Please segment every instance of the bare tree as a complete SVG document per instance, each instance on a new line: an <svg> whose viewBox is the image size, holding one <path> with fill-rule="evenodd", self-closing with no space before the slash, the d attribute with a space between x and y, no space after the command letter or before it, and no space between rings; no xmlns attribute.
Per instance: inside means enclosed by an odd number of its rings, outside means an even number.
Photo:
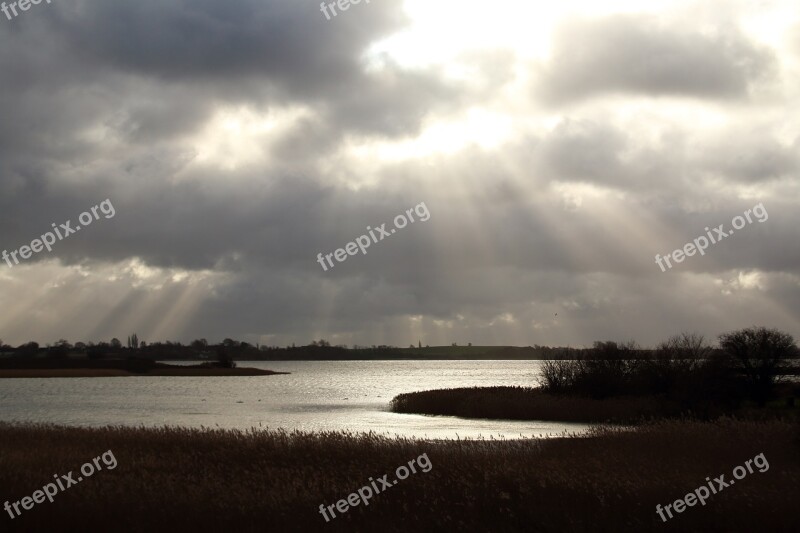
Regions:
<svg viewBox="0 0 800 533"><path fill-rule="evenodd" d="M705 361L711 357L713 350L711 346L706 343L704 336L697 333L688 333L684 332L673 336L658 345L654 353L653 362L656 367L671 371L688 372L694 372L703 365Z"/></svg>
<svg viewBox="0 0 800 533"><path fill-rule="evenodd" d="M759 405L763 405L771 394L780 369L787 366L787 359L795 354L797 349L795 342L792 336L774 329L769 329L765 327L751 327L723 334L719 338L720 346L725 352L744 373L748 381L750 392Z"/></svg>

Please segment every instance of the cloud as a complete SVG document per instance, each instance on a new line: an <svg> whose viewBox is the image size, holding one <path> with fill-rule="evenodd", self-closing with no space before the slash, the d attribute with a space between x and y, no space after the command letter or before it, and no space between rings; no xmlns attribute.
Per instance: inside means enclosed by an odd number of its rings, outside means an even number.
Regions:
<svg viewBox="0 0 800 533"><path fill-rule="evenodd" d="M737 131L731 132L723 139L719 137L698 150L699 156L698 167L706 169L719 177L747 183L755 183L783 179L793 179L800 171L800 157L798 150L800 146L800 137L793 143L788 145L775 138L771 131Z"/></svg>
<svg viewBox="0 0 800 533"><path fill-rule="evenodd" d="M710 334L759 321L792 328L800 314L800 252L793 246L799 221L798 129L789 112L798 96L789 76L769 78L790 51L755 43L726 21L701 31L693 18L622 15L569 19L557 30L551 62L536 71L540 101L531 101L528 51L477 44L448 54L455 64L416 65L397 60L386 45L377 56L372 48L411 25L400 3L376 2L327 22L314 3L263 1L91 2L80 0L29 13L0 30L0 234L3 249L15 249L108 197L118 213L13 269L0 268L0 331L5 342L106 339L136 331L145 340L233 337L282 344L322 338L349 344L467 343L578 344L609 338L655 342L681 329L700 328ZM763 200L771 218L663 274L653 260ZM431 221L411 226L362 255L323 273L315 255L332 251L423 200L431 210Z"/></svg>
<svg viewBox="0 0 800 533"><path fill-rule="evenodd" d="M88 60L100 62L128 74L138 73L167 80L219 81L238 82L261 76L300 95L317 94L358 73L359 55L371 41L407 24L399 4L389 2L376 4L369 9L354 11L330 24L321 16L317 3L245 0L224 4L210 0L179 0L165 4L156 0L129 1L113 0L103 2L84 0L54 12L52 26L71 46L75 53Z"/></svg>
<svg viewBox="0 0 800 533"><path fill-rule="evenodd" d="M551 59L538 73L537 94L548 105L562 105L580 100L613 93L649 96L674 96L707 99L744 98L755 83L771 73L774 59L769 51L752 43L738 31L727 28L702 31L664 22L656 17L647 15L614 15L603 18L572 20L564 24L555 34Z"/></svg>

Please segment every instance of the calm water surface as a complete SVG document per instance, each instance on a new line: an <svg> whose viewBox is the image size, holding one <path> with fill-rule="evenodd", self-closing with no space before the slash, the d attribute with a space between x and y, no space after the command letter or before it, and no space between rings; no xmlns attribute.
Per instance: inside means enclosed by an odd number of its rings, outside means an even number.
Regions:
<svg viewBox="0 0 800 533"><path fill-rule="evenodd" d="M47 422L77 426L142 425L148 426L171 425L198 427L296 429L306 431L334 430L371 431L392 435L426 438L469 438L549 436L586 430L587 424L474 420L390 413L388 403L398 393L449 387L535 384L540 361L357 361L353 362L239 362L240 366L292 372L288 375L252 377L152 377L0 379L0 420L20 422Z"/></svg>

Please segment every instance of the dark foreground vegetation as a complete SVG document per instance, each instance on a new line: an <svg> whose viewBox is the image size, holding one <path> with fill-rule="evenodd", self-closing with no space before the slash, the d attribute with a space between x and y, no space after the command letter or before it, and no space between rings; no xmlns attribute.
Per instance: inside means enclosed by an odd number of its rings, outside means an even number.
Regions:
<svg viewBox="0 0 800 533"><path fill-rule="evenodd" d="M390 408L395 413L453 416L472 418L600 423L605 422L633 422L654 417L665 412L665 407L654 398L638 397L619 397L600 400L575 396L549 394L538 388L504 387L477 387L433 390L401 394L392 399Z"/></svg>
<svg viewBox="0 0 800 533"><path fill-rule="evenodd" d="M783 384L777 388L773 399L762 408L752 403L744 402L736 408L710 407L694 411L683 404L662 395L616 396L601 399L565 394L551 394L539 388L511 387L481 387L442 389L401 394L395 397L390 404L391 410L396 413L453 416L468 418L557 421L595 423L638 423L656 418L687 416L707 420L726 414L736 414L750 418L762 418L766 416L783 416L800 418L800 384Z"/></svg>
<svg viewBox="0 0 800 533"><path fill-rule="evenodd" d="M569 359L556 359L543 362L540 378L540 388L505 387L468 388L426 391L398 395L392 400L391 407L394 412L484 418L597 422L636 422L656 417L688 416L708 420L724 415L738 414L750 417L775 416L798 416L800 412L800 381L785 379L798 373L790 363L797 354L794 338L787 334L762 327L745 329L720 335L718 349L707 345L699 334L683 334L673 337L653 350L642 350L634 343L599 342L589 351Z"/></svg>
<svg viewBox="0 0 800 533"><path fill-rule="evenodd" d="M800 483L800 433L796 424L783 421L739 421L724 419L717 422L666 421L640 427L635 433L599 428L585 438L543 440L431 442L337 433L313 434L176 429L84 429L0 424L0 500L19 501L52 480L54 473L76 472L84 462L110 449L119 463L115 470L103 470L16 518L0 516L2 531L195 531L549 531L796 531ZM334 504L372 479L379 478L426 452L433 466L429 473L418 473L373 497L368 507L357 506L326 524L319 512L319 504ZM656 505L671 503L704 484L707 476L731 478L732 469L763 452L770 468L764 473L756 472L664 524L655 512Z"/></svg>

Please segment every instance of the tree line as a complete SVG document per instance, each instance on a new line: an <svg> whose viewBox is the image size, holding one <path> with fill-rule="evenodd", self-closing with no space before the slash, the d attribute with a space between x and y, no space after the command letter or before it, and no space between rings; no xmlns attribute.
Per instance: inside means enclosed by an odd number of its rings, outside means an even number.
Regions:
<svg viewBox="0 0 800 533"><path fill-rule="evenodd" d="M688 408L735 407L747 399L761 406L774 397L776 385L786 374L798 374L798 368L791 365L790 360L800 355L794 339L790 334L765 327L752 327L719 334L717 346L712 346L701 334L683 333L672 337L661 343L653 350L643 350L635 343L598 342L589 350L546 361L541 371L541 385L545 391L556 394L569 394L601 399L617 396L657 395Z"/></svg>

